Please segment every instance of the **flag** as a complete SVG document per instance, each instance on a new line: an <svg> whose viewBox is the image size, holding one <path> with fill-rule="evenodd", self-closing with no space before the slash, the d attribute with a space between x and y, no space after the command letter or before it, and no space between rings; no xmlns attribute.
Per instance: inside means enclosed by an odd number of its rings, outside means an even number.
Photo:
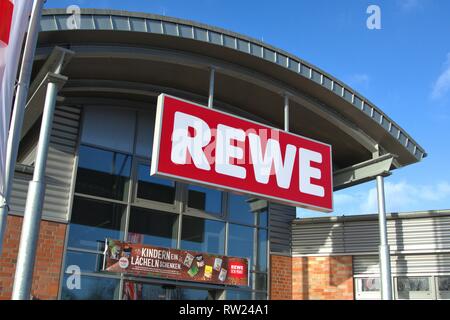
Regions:
<svg viewBox="0 0 450 320"><path fill-rule="evenodd" d="M6 154L6 149L12 109L12 105L19 65L19 61L26 31L27 31L33 0L0 0L0 195L3 196L5 191L5 176Z"/></svg>

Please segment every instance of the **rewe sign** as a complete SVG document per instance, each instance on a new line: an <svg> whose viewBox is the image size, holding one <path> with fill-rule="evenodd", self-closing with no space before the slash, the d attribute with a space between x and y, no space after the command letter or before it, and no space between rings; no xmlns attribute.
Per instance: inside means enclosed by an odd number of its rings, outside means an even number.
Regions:
<svg viewBox="0 0 450 320"><path fill-rule="evenodd" d="M167 95L161 94L158 99L151 170L151 174L191 183L200 184L219 189L249 194L276 202L328 212L332 211L332 177L331 146L277 129Z"/></svg>

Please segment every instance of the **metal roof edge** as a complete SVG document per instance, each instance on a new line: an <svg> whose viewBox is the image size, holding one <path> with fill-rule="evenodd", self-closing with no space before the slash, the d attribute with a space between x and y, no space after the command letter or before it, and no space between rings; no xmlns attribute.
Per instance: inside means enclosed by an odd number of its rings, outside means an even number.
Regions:
<svg viewBox="0 0 450 320"><path fill-rule="evenodd" d="M297 218L292 221L293 224L304 224L327 223L334 223L356 221L378 221L378 214L365 214L363 215L339 216L327 217L305 218ZM415 218L442 217L450 216L450 209L443 209L441 210L428 210L405 212L395 212L387 214L386 217L389 220L414 219Z"/></svg>
<svg viewBox="0 0 450 320"><path fill-rule="evenodd" d="M364 113L362 109L365 104L376 111L385 119L398 129L398 137L393 137L406 149L419 161L420 161L428 155L424 148L418 143L399 125L388 116L384 112L368 99L352 88L323 70L308 62L296 56L276 47L251 37L247 36L221 28L189 20L147 13L126 11L126 10L99 9L87 8L81 10L81 14L90 15L104 15L128 17L132 17L144 19L151 19L158 20L196 27L230 36L256 45L270 50L277 54L280 54L297 63L302 64L311 69L311 75L312 70L329 79L343 88L342 92L349 91L353 96L352 100L356 97L363 102L359 110ZM70 15L65 9L59 8L43 9L43 15ZM419 157L408 149L408 144L409 140L414 146L414 150L418 149L423 154ZM254 55L252 55L258 58L269 61L294 72L289 66L285 66L273 61ZM354 107L358 107L353 103L345 99L343 94L339 95L333 90L329 90ZM402 144L399 140L401 132L406 138L406 145ZM300 72L295 73L314 82L311 76L307 77ZM380 123L377 124L389 133ZM319 83L323 88L328 89L323 84ZM371 117L372 120L376 120Z"/></svg>

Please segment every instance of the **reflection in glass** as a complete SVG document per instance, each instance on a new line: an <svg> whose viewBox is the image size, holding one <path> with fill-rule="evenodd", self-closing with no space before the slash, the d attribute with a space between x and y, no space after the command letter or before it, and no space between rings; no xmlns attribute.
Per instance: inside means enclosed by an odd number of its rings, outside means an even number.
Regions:
<svg viewBox="0 0 450 320"><path fill-rule="evenodd" d="M249 197L241 195L231 194L230 192L228 199L228 210L229 220L250 225L255 225L255 214L252 210L251 202Z"/></svg>
<svg viewBox="0 0 450 320"><path fill-rule="evenodd" d="M248 291L229 290L226 290L226 299L229 300L251 300L252 298L252 292Z"/></svg>
<svg viewBox="0 0 450 320"><path fill-rule="evenodd" d="M65 270L67 270L67 267L73 265L78 266L82 272L98 272L102 270L103 266L103 261L104 257L103 254L95 254L82 252L68 251L66 257L66 265Z"/></svg>
<svg viewBox="0 0 450 320"><path fill-rule="evenodd" d="M380 291L380 279L378 278L362 278L364 279L360 279L361 283L361 291L366 292L376 292Z"/></svg>
<svg viewBox="0 0 450 320"><path fill-rule="evenodd" d="M252 276L252 282L254 278L254 290L263 291L265 291L267 288L267 275L264 273L252 273L251 278Z"/></svg>
<svg viewBox="0 0 450 320"><path fill-rule="evenodd" d="M115 152L107 151L95 148L85 146L81 146L79 152L79 160L76 185L76 192L91 195L119 200L126 200L128 185L131 169L131 156Z"/></svg>
<svg viewBox="0 0 450 320"><path fill-rule="evenodd" d="M267 230L263 229L259 229L258 232L258 253L255 270L261 272L266 272L267 270L267 243L268 241Z"/></svg>
<svg viewBox="0 0 450 320"><path fill-rule="evenodd" d="M251 227L242 226L233 224L229 224L228 247L228 255L232 256L250 258L250 265L254 266L254 259L253 261L254 253L254 235L255 229Z"/></svg>
<svg viewBox="0 0 450 320"><path fill-rule="evenodd" d="M181 245L181 249L220 254L224 254L225 230L225 223L222 222L193 217L184 215L182 223Z"/></svg>
<svg viewBox="0 0 450 320"><path fill-rule="evenodd" d="M140 243L157 246L172 248L176 246L177 230L177 215L168 213L163 213L152 210L131 207L129 226L128 241L136 243Z"/></svg>
<svg viewBox="0 0 450 320"><path fill-rule="evenodd" d="M123 300L209 300L214 296L214 291L210 291L202 289L195 289L171 286L157 285L129 281L125 281L122 296Z"/></svg>
<svg viewBox="0 0 450 320"><path fill-rule="evenodd" d="M401 292L422 291L429 291L429 278L427 277L400 277L398 278L397 279L397 283L398 291Z"/></svg>
<svg viewBox="0 0 450 320"><path fill-rule="evenodd" d="M448 277L439 276L438 279L438 283L439 291L445 291L450 292L450 277L446 276Z"/></svg>
<svg viewBox="0 0 450 320"><path fill-rule="evenodd" d="M72 281L68 281L68 277L70 277L70 274L65 274L64 276L61 297L62 300L110 300L118 298L119 284L119 280L110 278L98 277L85 276L81 276L80 284L79 288L71 285Z"/></svg>
<svg viewBox="0 0 450 320"><path fill-rule="evenodd" d="M125 206L101 201L87 199L80 197L75 197L73 205L68 244L69 247L81 248L102 251L103 249L105 238L123 239L123 234L125 223Z"/></svg>
<svg viewBox="0 0 450 320"><path fill-rule="evenodd" d="M222 192L217 190L201 187L199 186L189 185L188 190L188 207L208 212L209 213L220 215L222 211Z"/></svg>
<svg viewBox="0 0 450 320"><path fill-rule="evenodd" d="M175 183L174 181L161 178L153 176L150 176L150 166L141 164L138 169L137 198L161 202L168 203L174 203L175 197Z"/></svg>

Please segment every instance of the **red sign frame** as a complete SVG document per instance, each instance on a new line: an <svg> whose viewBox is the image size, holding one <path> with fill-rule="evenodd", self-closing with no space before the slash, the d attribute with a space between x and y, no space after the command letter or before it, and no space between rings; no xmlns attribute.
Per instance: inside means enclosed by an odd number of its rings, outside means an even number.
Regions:
<svg viewBox="0 0 450 320"><path fill-rule="evenodd" d="M151 175L178 180L184 182L203 185L217 189L253 195L260 198L285 204L325 212L333 211L332 149L330 145L304 137L188 101L161 93L158 100L153 145Z"/></svg>

